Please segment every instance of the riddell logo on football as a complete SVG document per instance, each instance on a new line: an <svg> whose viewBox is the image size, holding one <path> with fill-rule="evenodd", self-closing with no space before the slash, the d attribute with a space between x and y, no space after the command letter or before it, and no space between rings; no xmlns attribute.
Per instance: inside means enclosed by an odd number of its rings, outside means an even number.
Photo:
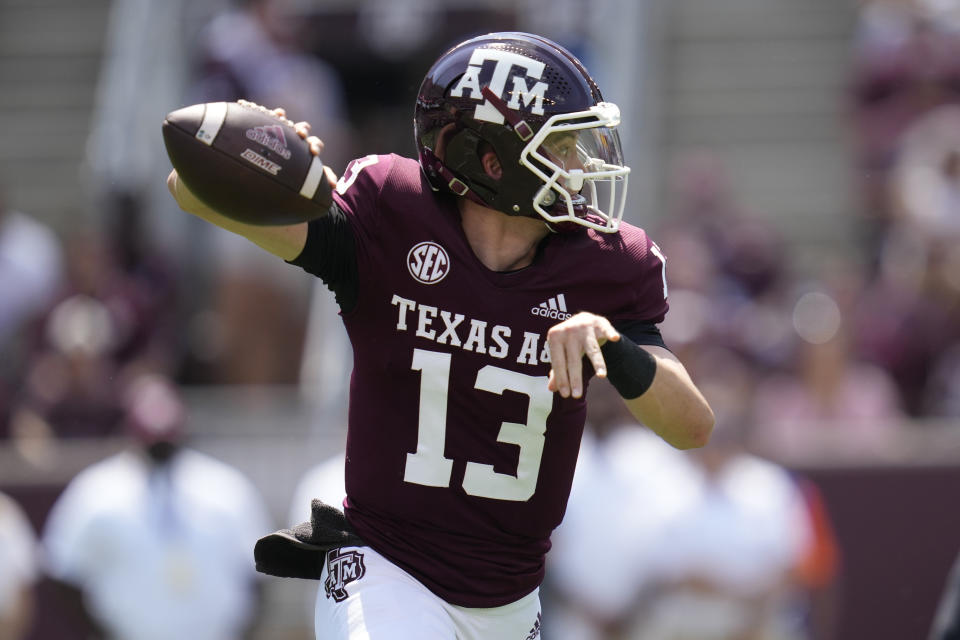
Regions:
<svg viewBox="0 0 960 640"><path fill-rule="evenodd" d="M246 130L245 134L247 138L270 149L285 159L290 159L291 153L286 144L285 136L283 129L280 125L268 125L266 126L260 126Z"/></svg>
<svg viewBox="0 0 960 640"><path fill-rule="evenodd" d="M543 302L538 305L531 308L531 313L534 315L552 319L565 320L573 315L567 311L564 294L559 294L554 297L550 297L547 301Z"/></svg>

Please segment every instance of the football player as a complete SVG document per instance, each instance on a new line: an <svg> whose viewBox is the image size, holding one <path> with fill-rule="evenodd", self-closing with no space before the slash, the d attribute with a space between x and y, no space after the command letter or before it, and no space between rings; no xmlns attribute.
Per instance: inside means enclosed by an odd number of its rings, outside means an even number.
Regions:
<svg viewBox="0 0 960 640"><path fill-rule="evenodd" d="M318 639L529 639L540 636L539 591L552 530L562 521L585 419L585 389L592 375L610 380L636 419L680 450L705 445L713 425L713 413L683 367L665 346L657 327L667 311L664 253L640 229L621 221L629 171L620 155L618 107L603 100L593 79L573 55L548 39L525 33L495 33L467 40L442 55L428 72L416 100L414 129L419 161L395 155L370 155L353 161L336 184L333 206L319 220L286 227L249 226L230 221L197 200L172 172L167 182L182 209L236 232L321 279L334 291L354 353L346 459L345 542L326 551L317 577L325 582L315 609ZM319 154L323 144L300 122L296 129ZM314 533L324 529L324 512L314 508Z"/></svg>

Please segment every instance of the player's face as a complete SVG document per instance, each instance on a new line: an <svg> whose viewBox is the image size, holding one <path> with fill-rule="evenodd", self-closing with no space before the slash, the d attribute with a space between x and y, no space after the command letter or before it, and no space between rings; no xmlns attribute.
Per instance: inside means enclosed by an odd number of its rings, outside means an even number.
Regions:
<svg viewBox="0 0 960 640"><path fill-rule="evenodd" d="M584 169L584 165L578 150L578 131L564 131L550 134L544 141L541 148L560 166L567 171Z"/></svg>

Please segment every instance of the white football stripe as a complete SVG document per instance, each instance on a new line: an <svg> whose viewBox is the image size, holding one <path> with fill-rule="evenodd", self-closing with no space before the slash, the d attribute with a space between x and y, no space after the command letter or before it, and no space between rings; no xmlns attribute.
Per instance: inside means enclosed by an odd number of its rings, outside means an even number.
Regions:
<svg viewBox="0 0 960 640"><path fill-rule="evenodd" d="M557 300L559 304L559 307L562 312L567 312L567 307L566 307L564 294L558 294L557 296Z"/></svg>
<svg viewBox="0 0 960 640"><path fill-rule="evenodd" d="M324 177L323 165L318 156L313 156L307 175L300 191L300 195L311 200L317 191L321 179Z"/></svg>
<svg viewBox="0 0 960 640"><path fill-rule="evenodd" d="M212 145L225 120L227 109L227 102L206 103L203 119L195 137L208 146Z"/></svg>

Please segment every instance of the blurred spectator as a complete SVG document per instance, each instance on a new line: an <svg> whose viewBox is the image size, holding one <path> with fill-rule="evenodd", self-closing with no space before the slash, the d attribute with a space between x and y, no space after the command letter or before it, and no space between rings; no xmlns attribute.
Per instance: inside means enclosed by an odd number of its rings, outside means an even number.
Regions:
<svg viewBox="0 0 960 640"><path fill-rule="evenodd" d="M891 189L894 203L900 220L917 230L927 242L960 240L960 105L950 105L931 112L911 125L902 138L901 153L895 168Z"/></svg>
<svg viewBox="0 0 960 640"><path fill-rule="evenodd" d="M125 396L125 425L133 446L80 472L58 499L47 520L43 536L47 572L61 588L65 610L83 610L90 624L109 637L126 640L183 638L221 640L243 637L257 617L259 584L253 566L252 548L258 536L271 528L261 499L246 477L227 465L182 445L185 413L176 389L163 378L147 374L132 381Z"/></svg>
<svg viewBox="0 0 960 640"><path fill-rule="evenodd" d="M781 468L746 454L732 452L720 446L702 456L694 454L694 497L684 505L684 511L666 527L661 543L654 548L657 564L652 573L642 612L637 617L637 625L630 637L647 640L737 640L743 638L807 638L804 613L793 609L797 604L795 592L800 586L794 573L811 541L809 518L797 486Z"/></svg>
<svg viewBox="0 0 960 640"><path fill-rule="evenodd" d="M938 105L960 102L960 35L950 11L943 11L949 3L929 1L863 0L854 40L852 89L853 121L858 159L863 179L864 202L869 218L883 229L891 217L891 211L886 194L889 176L898 154L901 136L914 121Z"/></svg>
<svg viewBox="0 0 960 640"><path fill-rule="evenodd" d="M876 252L878 268L875 279L865 287L856 333L861 350L890 373L900 388L907 412L917 417L933 411L943 415L944 394L949 395L950 347L960 341L960 178L960 106L950 105L935 109L913 122L902 137L899 156L891 174L889 196L893 217Z"/></svg>
<svg viewBox="0 0 960 640"><path fill-rule="evenodd" d="M59 240L52 230L33 218L9 207L0 190L0 345L5 345L12 335L20 329L23 323L48 305L61 283L62 275L62 252Z"/></svg>
<svg viewBox="0 0 960 640"><path fill-rule="evenodd" d="M923 412L925 416L948 418L960 418L960 343L956 343L946 350L936 362L925 390L923 401Z"/></svg>
<svg viewBox="0 0 960 640"><path fill-rule="evenodd" d="M597 640L619 636L634 620L636 603L649 578L656 551L652 547L666 521L675 515L690 489L687 466L682 454L645 429L636 426L615 390L605 380L594 380L588 387L588 419L564 521L554 532L548 564L544 597L545 636L562 640Z"/></svg>
<svg viewBox="0 0 960 640"><path fill-rule="evenodd" d="M31 526L21 508L8 496L0 493L0 640L18 640L25 638L30 626L34 610L34 583L37 576L37 550L36 537Z"/></svg>
<svg viewBox="0 0 960 640"><path fill-rule="evenodd" d="M883 457L893 452L893 439L903 413L897 385L887 372L859 357L851 343L855 331L849 307L839 305L835 297L821 290L813 289L799 296L793 308L792 322L796 335L796 352L791 369L766 376L756 387L753 409L756 428L750 443L761 451L776 457L795 456L797 460L813 460L826 447L835 452L864 453Z"/></svg>
<svg viewBox="0 0 960 640"><path fill-rule="evenodd" d="M0 360L0 435L5 434L11 407L13 388L18 381L26 355L23 345L23 330L35 317L49 305L62 280L62 251L59 240L52 230L32 217L10 208L0 188L0 352L3 356Z"/></svg>
<svg viewBox="0 0 960 640"><path fill-rule="evenodd" d="M933 373L941 368L937 363L943 361L948 368L950 347L960 341L960 289L954 283L958 272L949 268L951 252L929 252L921 238L905 229L900 228L889 235L881 253L880 270L876 278L865 286L856 309L851 315L854 330L851 334L859 351L889 374L898 386L905 411L910 415L919 417L926 414L930 402L944 390L934 388L944 380L933 380Z"/></svg>
<svg viewBox="0 0 960 640"><path fill-rule="evenodd" d="M673 491L677 512L666 523L649 550L654 561L649 570L646 590L628 637L649 640L735 640L757 638L785 640L809 637L807 593L810 587L801 571L818 545L810 506L800 485L784 468L750 454L744 448L753 376L743 361L727 350L718 349L706 354L696 366L697 381L718 417L711 445L684 457L689 463L682 491Z"/></svg>
<svg viewBox="0 0 960 640"><path fill-rule="evenodd" d="M672 179L670 199L671 215L663 225L660 236L668 255L673 254L669 241L675 234L692 233L698 236L713 263L711 275L715 280L713 287L720 293L754 298L762 296L779 282L786 273L787 263L783 239L768 220L750 211L738 201L725 166L720 157L709 151L701 150L681 157Z"/></svg>
<svg viewBox="0 0 960 640"><path fill-rule="evenodd" d="M117 278L125 282L137 327L131 332L133 336L118 355L125 366L134 363L137 368L171 373L178 368L184 348L177 331L180 320L180 299L177 283L179 274L171 259L158 244L152 241L146 226L144 200L140 194L118 191L107 214L103 252L109 257Z"/></svg>
<svg viewBox="0 0 960 640"><path fill-rule="evenodd" d="M68 267L66 280L45 315L37 320L29 354L24 366L10 422L10 431L21 453L36 464L53 464L53 438L117 435L123 413L118 393L124 382L138 371L170 371L177 349L171 325L175 308L170 278L146 266L147 262L138 258L128 262L129 274L122 270L103 239L92 234L79 234L70 239L67 248ZM124 242L129 258L134 254L133 242Z"/></svg>
<svg viewBox="0 0 960 640"><path fill-rule="evenodd" d="M243 98L272 107L284 107L290 119L309 121L315 134L325 141L324 163L339 172L351 155L349 128L345 115L344 91L336 70L303 48L304 22L290 0L243 0L232 9L219 14L205 27L190 102L203 102ZM211 240L213 277L212 309L204 310L198 320L215 327L217 347L202 355L213 382L244 384L297 383L304 344L310 296L326 294L311 291L312 283L239 236L206 226L197 232Z"/></svg>
<svg viewBox="0 0 960 640"><path fill-rule="evenodd" d="M763 369L782 366L790 356L789 314L783 310L784 291L789 285L791 256L783 239L770 222L751 212L739 203L722 159L711 151L701 150L683 156L677 164L671 183L670 200L671 215L655 234L667 257L670 305L673 310L661 327L666 341L682 358L688 351L691 358L703 346L726 346L748 358L752 366Z"/></svg>
<svg viewBox="0 0 960 640"><path fill-rule="evenodd" d="M815 483L803 475L794 473L793 478L804 500L810 524L811 538L793 572L796 587L796 614L805 618L802 624L810 638L814 640L825 640L835 637L842 602L840 596L843 572L842 554L833 519L827 508L824 495Z"/></svg>
<svg viewBox="0 0 960 640"><path fill-rule="evenodd" d="M830 623L829 615L819 615L824 605L812 598L832 585L837 573L837 550L830 521L815 486L772 463L745 452L744 445L755 378L747 360L726 348L702 349L691 370L719 419L710 445L699 452L674 451L643 429L621 427L620 405L602 380L590 384L588 400L589 418L565 520L553 537L554 545L548 557L548 587L544 605L550 637L575 640L741 640L748 639L781 640L813 637L814 618Z"/></svg>
<svg viewBox="0 0 960 640"><path fill-rule="evenodd" d="M914 266L917 291L938 307L945 320L945 330L935 335L936 342L930 352L936 359L952 344L960 342L960 105L939 108L915 123L905 136L902 156L897 168L893 194L899 212L898 225L892 229L887 241L888 247L899 254L894 256Z"/></svg>

